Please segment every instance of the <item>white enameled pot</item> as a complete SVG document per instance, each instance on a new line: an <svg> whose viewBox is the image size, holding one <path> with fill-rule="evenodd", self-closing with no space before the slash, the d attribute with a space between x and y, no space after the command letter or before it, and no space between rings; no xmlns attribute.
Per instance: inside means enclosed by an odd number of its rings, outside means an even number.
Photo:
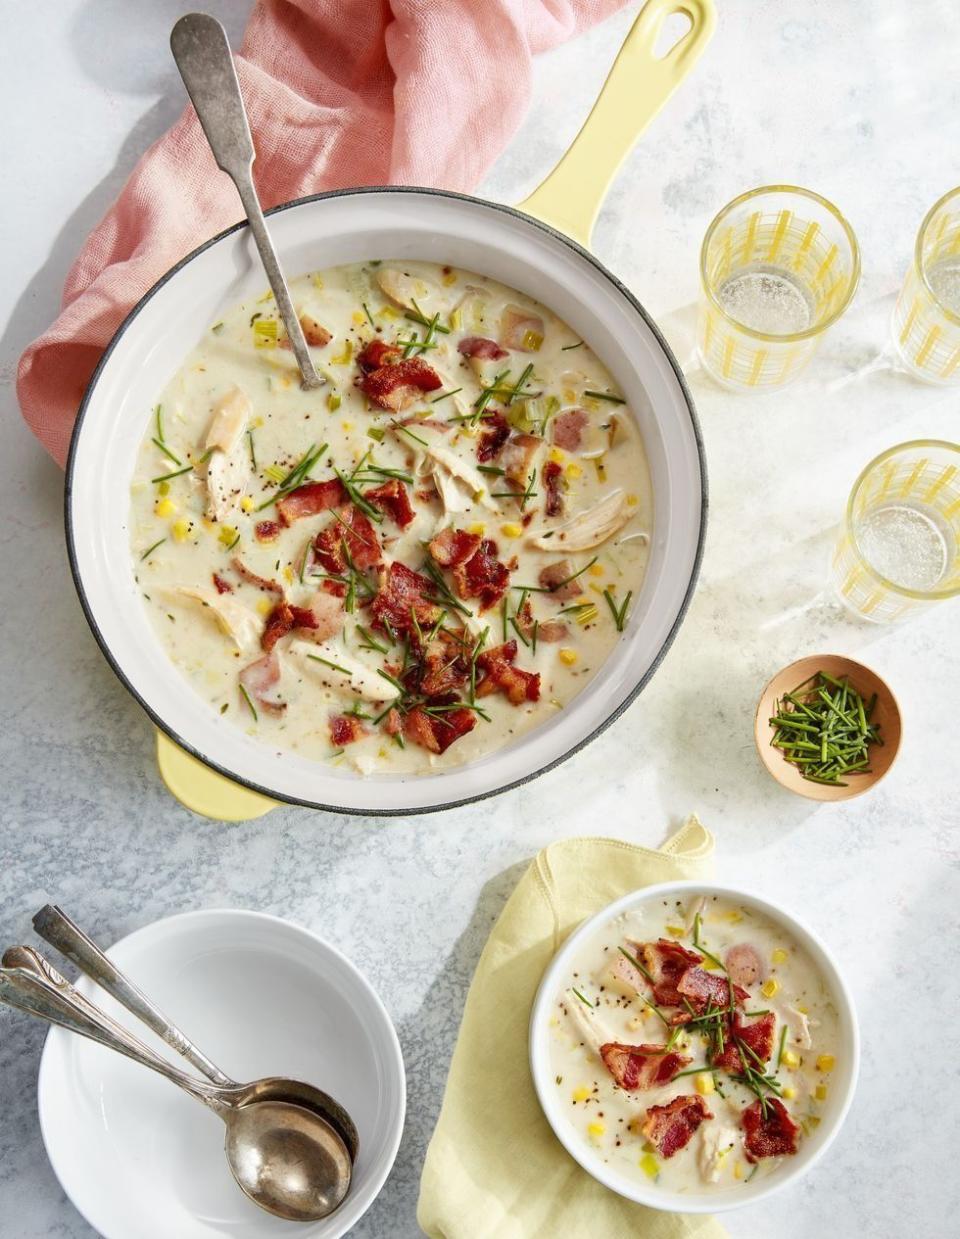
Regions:
<svg viewBox="0 0 960 1239"><path fill-rule="evenodd" d="M490 795L529 780L563 760L601 732L638 694L666 653L690 600L699 566L706 516L706 470L694 409L678 365L649 315L623 285L589 254L586 245L604 190L632 142L694 64L714 28L713 0L649 0L629 35L597 104L566 157L520 211L455 193L416 188L375 188L323 194L285 204L270 212L270 228L286 271L293 273L377 257L431 260L487 274L545 303L586 340L609 369L640 425L649 461L655 505L649 568L623 637L588 687L551 721L480 761L426 775L360 775L271 749L221 719L180 677L156 639L135 582L129 547L129 483L148 412L172 373L221 310L261 290L264 278L246 225L238 225L196 249L157 283L119 327L90 383L78 416L68 463L66 494L67 541L74 578L90 626L111 666L161 730L161 768L170 789L192 808L214 817L239 818L261 814L276 800L379 815L435 810ZM680 11L691 27L664 58L654 58L653 49L665 18Z"/></svg>

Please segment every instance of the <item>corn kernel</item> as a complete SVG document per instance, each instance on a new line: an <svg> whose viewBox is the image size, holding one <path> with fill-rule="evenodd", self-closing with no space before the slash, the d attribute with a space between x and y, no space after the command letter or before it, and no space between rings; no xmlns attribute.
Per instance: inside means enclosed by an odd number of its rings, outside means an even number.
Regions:
<svg viewBox="0 0 960 1239"><path fill-rule="evenodd" d="M818 1101L826 1101L828 1094L828 1087L824 1084L819 1084L815 1090L815 1096Z"/></svg>
<svg viewBox="0 0 960 1239"><path fill-rule="evenodd" d="M468 528L468 532L481 537L485 532L485 524L481 522L472 523Z"/></svg>
<svg viewBox="0 0 960 1239"><path fill-rule="evenodd" d="M742 1179L743 1175L743 1163L738 1161L735 1165L733 1173L736 1179Z"/></svg>
<svg viewBox="0 0 960 1239"><path fill-rule="evenodd" d="M365 315L360 311L354 311L351 316L354 324L361 325L365 322Z"/></svg>
<svg viewBox="0 0 960 1239"><path fill-rule="evenodd" d="M268 598L263 598L258 600L256 607L257 610L260 614L265 616L269 614L273 607L272 603Z"/></svg>
<svg viewBox="0 0 960 1239"><path fill-rule="evenodd" d="M262 416L257 416L252 422L251 424L253 428L261 428L264 424L264 420Z"/></svg>
<svg viewBox="0 0 960 1239"><path fill-rule="evenodd" d="M549 459L554 463L563 464L565 460L565 453L560 449L555 447L550 450Z"/></svg>
<svg viewBox="0 0 960 1239"><path fill-rule="evenodd" d="M809 1009L805 1004L797 1002L796 1006L796 1010L800 1013L804 1015L809 1015Z"/></svg>
<svg viewBox="0 0 960 1239"><path fill-rule="evenodd" d="M781 1057L781 1062L787 1067L793 1069L799 1066L800 1062L799 1056L793 1051L789 1049L785 1049Z"/></svg>
<svg viewBox="0 0 960 1239"><path fill-rule="evenodd" d="M835 1059L833 1055L829 1054L823 1054L817 1057L816 1064L817 1070L823 1072L831 1072L835 1066Z"/></svg>
<svg viewBox="0 0 960 1239"><path fill-rule="evenodd" d="M342 428L345 432L349 432L353 430L354 426L352 422L346 421L341 422Z"/></svg>
<svg viewBox="0 0 960 1239"><path fill-rule="evenodd" d="M771 955L771 960L774 965L786 962L788 958L788 952L783 948L778 948L774 949Z"/></svg>
<svg viewBox="0 0 960 1239"><path fill-rule="evenodd" d="M596 577L604 576L605 571L604 567L598 563L592 565L589 569L589 574Z"/></svg>
<svg viewBox="0 0 960 1239"><path fill-rule="evenodd" d="M340 393L336 392L332 392L328 394L326 402L329 412L336 412L340 407L342 400Z"/></svg>
<svg viewBox="0 0 960 1239"><path fill-rule="evenodd" d="M701 1095L705 1096L711 1094L715 1091L715 1084L712 1075L707 1072L702 1072L695 1075L694 1080L695 1090Z"/></svg>
<svg viewBox="0 0 960 1239"><path fill-rule="evenodd" d="M176 511L176 505L168 498L162 498L156 504L154 510L156 516L163 518L173 515Z"/></svg>
<svg viewBox="0 0 960 1239"><path fill-rule="evenodd" d="M656 1179L659 1174L659 1165L655 1156L649 1153L645 1153L640 1159L638 1164L647 1176L652 1179Z"/></svg>
<svg viewBox="0 0 960 1239"><path fill-rule="evenodd" d="M569 648L561 648L559 652L560 661L567 666L574 666L578 660L579 656L577 651Z"/></svg>
<svg viewBox="0 0 960 1239"><path fill-rule="evenodd" d="M668 924L666 927L667 931L671 936L679 938L683 937L686 932L685 926L672 925Z"/></svg>
<svg viewBox="0 0 960 1239"><path fill-rule="evenodd" d="M796 1089L790 1085L782 1089L782 1096L788 1100L793 1100L796 1096Z"/></svg>
<svg viewBox="0 0 960 1239"><path fill-rule="evenodd" d="M569 479L575 479L582 476L582 468L574 462L570 462L566 467L565 471L566 475Z"/></svg>
<svg viewBox="0 0 960 1239"><path fill-rule="evenodd" d="M462 326L462 313L460 309L453 309L449 316L449 323L452 330L459 330Z"/></svg>
<svg viewBox="0 0 960 1239"><path fill-rule="evenodd" d="M184 518L180 518L172 525L172 532L174 539L178 542L184 542L189 536L191 529L191 523Z"/></svg>
<svg viewBox="0 0 960 1239"><path fill-rule="evenodd" d="M626 496L627 505L632 507L637 505L639 502L639 497L635 494L631 493Z"/></svg>
<svg viewBox="0 0 960 1239"><path fill-rule="evenodd" d="M501 532L505 537L512 538L517 538L521 536L523 532L523 528L520 524L514 523L508 523L501 526Z"/></svg>
<svg viewBox="0 0 960 1239"><path fill-rule="evenodd" d="M235 541L238 533L237 529L231 526L224 525L221 528L218 539L221 544L228 547Z"/></svg>
<svg viewBox="0 0 960 1239"><path fill-rule="evenodd" d="M761 985L761 992L765 998L773 998L780 989L780 984L775 978L771 977Z"/></svg>
<svg viewBox="0 0 960 1239"><path fill-rule="evenodd" d="M587 1128L589 1135L595 1139L598 1139L604 1135L605 1131L605 1126L602 1122L594 1121L589 1124Z"/></svg>
<svg viewBox="0 0 960 1239"><path fill-rule="evenodd" d="M568 403L575 403L577 399L577 394L575 390L571 388L568 388L563 391L564 400Z"/></svg>
<svg viewBox="0 0 960 1239"><path fill-rule="evenodd" d="M294 578L294 573L289 564L283 570L283 575L288 584L293 584Z"/></svg>
<svg viewBox="0 0 960 1239"><path fill-rule="evenodd" d="M255 504L253 498L249 495L243 497L240 502L240 507L244 512L249 514L254 510Z"/></svg>
<svg viewBox="0 0 960 1239"><path fill-rule="evenodd" d="M572 1094L572 1097L575 1102L582 1102L591 1096L591 1090L589 1086L583 1085L575 1089Z"/></svg>
<svg viewBox="0 0 960 1239"><path fill-rule="evenodd" d="M167 480L158 484L158 492L160 496L167 496L170 492L170 484Z"/></svg>

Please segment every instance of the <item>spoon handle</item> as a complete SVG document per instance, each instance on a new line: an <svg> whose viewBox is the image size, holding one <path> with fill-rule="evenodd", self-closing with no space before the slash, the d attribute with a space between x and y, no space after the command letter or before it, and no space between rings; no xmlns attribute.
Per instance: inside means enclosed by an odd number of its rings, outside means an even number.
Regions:
<svg viewBox="0 0 960 1239"><path fill-rule="evenodd" d="M263 215L253 182L252 169L255 152L234 63L224 28L214 17L193 12L182 17L173 27L170 40L172 53L218 166L234 181L249 222L251 230L301 372L304 388L318 388L323 381L316 371Z"/></svg>
<svg viewBox="0 0 960 1239"><path fill-rule="evenodd" d="M47 904L33 917L33 926L37 934L63 954L129 1011L145 1023L173 1049L215 1084L225 1087L236 1087L236 1083L226 1075L178 1028L150 1000L59 907Z"/></svg>
<svg viewBox="0 0 960 1239"><path fill-rule="evenodd" d="M3 955L0 970L0 1002L86 1037L158 1073L220 1114L228 1103L221 1095L221 1090L212 1085L193 1079L161 1058L82 995L40 955L32 948L21 946L8 949Z"/></svg>

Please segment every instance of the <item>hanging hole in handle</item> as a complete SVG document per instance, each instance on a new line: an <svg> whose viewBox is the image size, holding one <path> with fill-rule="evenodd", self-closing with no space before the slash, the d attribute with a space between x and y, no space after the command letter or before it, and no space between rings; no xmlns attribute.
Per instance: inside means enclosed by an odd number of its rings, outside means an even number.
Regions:
<svg viewBox="0 0 960 1239"><path fill-rule="evenodd" d="M661 24L653 50L653 57L657 60L664 60L670 53L687 35L693 27L693 22L687 11L683 9L677 9L666 16Z"/></svg>

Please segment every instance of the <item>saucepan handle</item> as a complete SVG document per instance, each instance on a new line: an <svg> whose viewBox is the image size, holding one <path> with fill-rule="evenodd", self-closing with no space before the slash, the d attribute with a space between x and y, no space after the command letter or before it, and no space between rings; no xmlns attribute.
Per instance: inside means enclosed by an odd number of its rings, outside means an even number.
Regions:
<svg viewBox="0 0 960 1239"><path fill-rule="evenodd" d="M696 64L714 30L717 21L713 0L647 0L628 34L593 109L565 155L547 177L519 208L589 247L594 222L613 176L641 133ZM653 54L664 22L675 13L687 17L691 26L661 59Z"/></svg>
<svg viewBox="0 0 960 1239"><path fill-rule="evenodd" d="M161 776L167 788L178 801L193 812L217 821L238 822L258 818L277 806L278 802L234 782L210 768L176 744L163 733L157 730L157 760Z"/></svg>

